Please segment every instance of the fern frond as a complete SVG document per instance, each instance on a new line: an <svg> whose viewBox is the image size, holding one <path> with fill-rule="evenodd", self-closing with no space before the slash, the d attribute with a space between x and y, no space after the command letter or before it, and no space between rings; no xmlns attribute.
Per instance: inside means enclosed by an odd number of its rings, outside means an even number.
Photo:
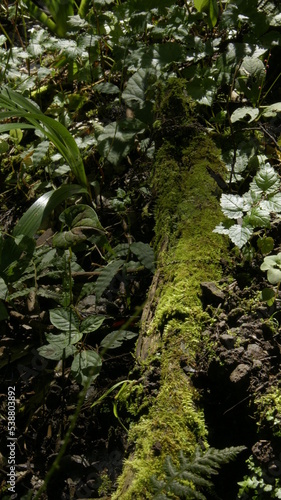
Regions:
<svg viewBox="0 0 281 500"><path fill-rule="evenodd" d="M151 480L155 493L154 500L178 499L193 500L206 500L206 497L201 490L210 490L214 484L208 479L212 475L216 475L221 465L235 459L239 453L245 449L244 445L237 447L232 447L221 450L210 448L203 453L198 446L191 458L187 458L182 451L179 454L179 465L174 464L170 456L166 456L163 468L166 476L164 480L159 480L154 477Z"/></svg>

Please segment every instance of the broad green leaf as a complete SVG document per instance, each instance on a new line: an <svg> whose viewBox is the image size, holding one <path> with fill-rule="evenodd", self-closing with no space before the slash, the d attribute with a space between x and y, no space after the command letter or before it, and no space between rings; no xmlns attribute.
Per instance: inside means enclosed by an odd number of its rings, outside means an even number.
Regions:
<svg viewBox="0 0 281 500"><path fill-rule="evenodd" d="M234 224L229 230L229 237L234 244L240 249L248 242L251 237L253 233L253 229L250 227L244 227L238 224Z"/></svg>
<svg viewBox="0 0 281 500"><path fill-rule="evenodd" d="M267 200L262 200L260 203L260 207L265 210L269 212L268 213L272 212L273 213L281 213L281 193L278 193L274 195L269 197Z"/></svg>
<svg viewBox="0 0 281 500"><path fill-rule="evenodd" d="M250 185L250 190L256 193L256 195L260 195L264 193L268 195L275 193L279 190L280 185L280 181L277 173L273 167L269 164L267 164L261 168Z"/></svg>
<svg viewBox="0 0 281 500"><path fill-rule="evenodd" d="M19 144L21 141L23 137L23 134L21 129L20 128L14 129L13 127L10 132L10 136L16 144Z"/></svg>
<svg viewBox="0 0 281 500"><path fill-rule="evenodd" d="M267 302L267 305L270 307L274 304L275 300L275 296L276 294L274 290L270 288L266 288L261 291L261 300Z"/></svg>
<svg viewBox="0 0 281 500"><path fill-rule="evenodd" d="M123 130L121 124L116 122L112 122L104 128L102 133L97 137L98 143L98 149L101 155L114 165L117 166L122 159L128 155L134 144L134 138L137 133L133 130Z"/></svg>
<svg viewBox="0 0 281 500"><path fill-rule="evenodd" d="M208 14L209 23L212 28L216 25L219 11L218 7L218 3L217 0L194 0L194 5L196 9L200 12L204 12Z"/></svg>
<svg viewBox="0 0 281 500"><path fill-rule="evenodd" d="M267 118L276 117L277 113L280 113L281 111L281 102L276 102L278 103L275 103L266 107L265 108L262 112L263 116L264 116Z"/></svg>
<svg viewBox="0 0 281 500"><path fill-rule="evenodd" d="M122 266L123 266L124 262L125 261L121 259L117 259L109 263L106 267L101 270L100 274L97 279L95 287L95 289L97 301L100 299L103 293L109 285L114 277Z"/></svg>
<svg viewBox="0 0 281 500"><path fill-rule="evenodd" d="M80 331L84 334L88 334L93 332L99 329L102 325L105 319L105 317L101 316L91 316L82 321L80 328Z"/></svg>
<svg viewBox="0 0 281 500"><path fill-rule="evenodd" d="M98 229L104 231L104 230L94 209L88 205L82 204L78 204L70 207L63 211L59 218L62 222L70 228L77 228Z"/></svg>
<svg viewBox="0 0 281 500"><path fill-rule="evenodd" d="M46 345L41 347L37 349L38 353L45 358L58 361L64 358L66 359L67 358L72 355L76 352L76 347L72 345L69 345L64 348L61 348L61 347L54 344L48 344Z"/></svg>
<svg viewBox="0 0 281 500"><path fill-rule="evenodd" d="M46 333L45 336L48 343L53 345L62 349L70 345L75 344L80 341L83 335L83 334L79 332L71 333L73 332L69 333L64 333L58 334Z"/></svg>
<svg viewBox="0 0 281 500"><path fill-rule="evenodd" d="M130 245L130 249L132 253L136 255L141 264L152 272L156 271L155 270L155 258L153 249L151 248L149 244L146 244L142 242L135 242Z"/></svg>
<svg viewBox="0 0 281 500"><path fill-rule="evenodd" d="M259 110L257 108L253 108L248 106L244 106L246 107L239 108L234 111L231 116L231 122L234 123L238 121L243 120L247 121L249 123L256 119L257 118L259 114Z"/></svg>
<svg viewBox="0 0 281 500"><path fill-rule="evenodd" d="M55 235L54 234L53 240L52 242L54 247L58 248L63 249L71 248L76 246L87 240L87 236L78 228L73 228L72 230L68 231L64 231Z"/></svg>
<svg viewBox="0 0 281 500"><path fill-rule="evenodd" d="M114 331L105 336L100 345L102 348L107 349L114 349L118 348L122 345L124 341L129 340L136 337L138 334L134 332L122 330L118 331Z"/></svg>
<svg viewBox="0 0 281 500"><path fill-rule="evenodd" d="M254 228L263 227L270 227L270 223L271 219L269 212L259 207L254 207L249 214L248 213L246 217L244 217L244 222L246 225L250 225Z"/></svg>
<svg viewBox="0 0 281 500"><path fill-rule="evenodd" d="M107 82L101 82L103 83L98 83L98 84L94 86L94 90L106 94L118 94L120 93L120 89L115 85L111 83Z"/></svg>
<svg viewBox="0 0 281 500"><path fill-rule="evenodd" d="M209 9L210 1L211 0L194 0L194 5L196 9L200 12L205 11Z"/></svg>
<svg viewBox="0 0 281 500"><path fill-rule="evenodd" d="M71 371L73 376L78 383L84 385L88 380L90 376L93 380L98 376L102 366L102 361L100 356L94 351L88 351L82 351L77 353L74 357L71 367Z"/></svg>
<svg viewBox="0 0 281 500"><path fill-rule="evenodd" d="M267 278L269 282L270 283L274 285L280 283L281 281L281 269L275 268L270 268L267 272Z"/></svg>
<svg viewBox="0 0 281 500"><path fill-rule="evenodd" d="M202 77L195 75L191 82L187 82L187 88L188 92L193 99L199 103L207 106L211 106L213 102L215 96L217 92L217 85L215 79L211 77L204 76Z"/></svg>
<svg viewBox="0 0 281 500"><path fill-rule="evenodd" d="M127 256L129 252L129 244L127 243L123 243L119 244L115 247L114 247L110 253L114 255L114 257L127 257Z"/></svg>
<svg viewBox="0 0 281 500"><path fill-rule="evenodd" d="M266 271L272 268L277 267L281 269L281 252L276 255L272 255L268 256L265 257L263 262L260 267L260 268L262 271Z"/></svg>
<svg viewBox="0 0 281 500"><path fill-rule="evenodd" d="M126 88L122 93L122 97L128 106L132 106L134 103L138 103L139 106L142 107L145 101L146 91L149 84L151 72L152 71L142 68L137 71L134 74L128 81Z"/></svg>
<svg viewBox="0 0 281 500"><path fill-rule="evenodd" d="M71 229L68 231L64 231L55 235L53 239L53 245L56 247L65 249L81 243L87 239L87 237L83 232L86 228L87 230L92 229L104 232L97 215L95 211L89 206L81 204L74 205L65 210L60 216L60 220Z"/></svg>
<svg viewBox="0 0 281 500"><path fill-rule="evenodd" d="M229 231L230 227L234 225L235 224L234 220L228 220L223 223L222 222L218 225L217 225L213 231L213 232L218 234L227 235L229 236Z"/></svg>
<svg viewBox="0 0 281 500"><path fill-rule="evenodd" d="M233 219L237 219L243 217L244 211L244 201L242 197L238 195L226 194L222 194L221 199L221 207L223 212L228 218Z"/></svg>
<svg viewBox="0 0 281 500"><path fill-rule="evenodd" d="M274 239L271 237L264 237L258 239L257 244L258 247L262 253L263 254L267 254L271 252L274 248Z"/></svg>
<svg viewBox="0 0 281 500"><path fill-rule="evenodd" d="M79 333L79 321L77 316L73 310L69 308L58 308L50 310L50 320L53 325L60 330L67 332L75 333Z"/></svg>
<svg viewBox="0 0 281 500"><path fill-rule="evenodd" d="M243 60L239 70L239 75L237 81L239 85L239 88L252 103L255 107L258 103L258 101L260 94L260 88L263 84L266 74L266 70L264 65L262 61L258 57L250 56L252 57L246 56Z"/></svg>
<svg viewBox="0 0 281 500"><path fill-rule="evenodd" d="M87 194L87 190L81 186L75 185L63 185L59 188L48 192L41 196L25 213L15 227L13 231L13 235L16 236L23 234L30 237L34 236L40 227L43 221L57 206L68 198L78 194Z"/></svg>

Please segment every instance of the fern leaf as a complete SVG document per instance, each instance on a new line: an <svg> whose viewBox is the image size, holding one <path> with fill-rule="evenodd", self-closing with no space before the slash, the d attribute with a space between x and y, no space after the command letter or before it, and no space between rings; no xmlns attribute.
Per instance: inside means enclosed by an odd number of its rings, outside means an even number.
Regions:
<svg viewBox="0 0 281 500"><path fill-rule="evenodd" d="M187 500L206 500L203 490L209 491L213 485L209 478L212 475L218 474L218 470L221 465L235 459L239 453L245 449L244 445L239 447L232 447L221 450L210 448L203 453L198 446L195 451L194 455L189 459L184 455L182 451L179 454L179 466L175 465L172 461L171 457L167 456L163 467L166 477L164 480L157 480L155 477L151 478L155 493L154 500L162 500L180 498Z"/></svg>

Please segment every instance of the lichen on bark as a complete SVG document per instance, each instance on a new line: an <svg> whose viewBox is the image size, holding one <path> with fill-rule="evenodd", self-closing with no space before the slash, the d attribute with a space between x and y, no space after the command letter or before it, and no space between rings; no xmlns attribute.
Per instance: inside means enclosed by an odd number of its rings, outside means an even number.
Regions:
<svg viewBox="0 0 281 500"><path fill-rule="evenodd" d="M143 314L141 332L136 351L136 359L142 371L144 381L146 372L155 366L159 377L159 390L146 397L146 412L130 425L129 440L133 444L134 450L125 462L118 488L112 499L135 500L154 498L149 477L153 474L160 476L165 456L177 457L178 451L183 450L186 455L192 454L198 442L207 444L207 431L198 394L192 384L191 373L196 368L195 359L202 329L208 319L200 299L200 282L205 281L215 281L221 277L220 259L226 245L221 236L212 232L221 217L218 199L219 189L214 179L209 175L208 168L222 173L224 168L219 158L219 152L211 139L194 126L187 138L179 132L178 141L165 139L156 156L152 180L152 186L156 195L155 212L155 247L157 255L157 269ZM174 101L173 87L177 91L177 81L169 87L169 97ZM182 93L182 100L189 100ZM186 111L186 104L180 107ZM185 115L181 121L189 119Z"/></svg>

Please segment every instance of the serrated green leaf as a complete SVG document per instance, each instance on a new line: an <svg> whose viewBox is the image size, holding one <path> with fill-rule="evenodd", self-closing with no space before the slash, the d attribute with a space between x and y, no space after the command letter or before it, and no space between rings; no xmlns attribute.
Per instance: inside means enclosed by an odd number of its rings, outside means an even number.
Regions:
<svg viewBox="0 0 281 500"><path fill-rule="evenodd" d="M229 237L234 244L240 249L248 242L251 237L253 233L253 229L248 227L244 227L238 224L235 224L229 228Z"/></svg>
<svg viewBox="0 0 281 500"><path fill-rule="evenodd" d="M249 225L250 225L254 228L259 227L270 227L270 220L271 222L270 214L265 210L259 207L254 207L249 214L245 217L244 218L244 224Z"/></svg>
<svg viewBox="0 0 281 500"><path fill-rule="evenodd" d="M102 366L102 361L99 355L94 351L83 351L77 353L74 357L71 367L71 371L73 376L78 383L84 385L88 381L90 376L93 380L98 376Z"/></svg>
<svg viewBox="0 0 281 500"><path fill-rule="evenodd" d="M222 194L221 199L221 207L223 212L228 218L233 219L237 219L243 217L244 211L244 201L242 197L237 195L227 194Z"/></svg>
<svg viewBox="0 0 281 500"><path fill-rule="evenodd" d="M142 242L135 242L130 245L130 249L133 254L136 255L141 264L152 272L156 271L155 270L155 258L153 249L151 248L149 244L146 244Z"/></svg>
<svg viewBox="0 0 281 500"><path fill-rule="evenodd" d="M97 301L100 299L103 293L109 285L116 274L122 266L124 264L124 260L120 259L118 259L109 263L106 267L101 270L99 277L98 277L95 285L95 289Z"/></svg>
<svg viewBox="0 0 281 500"><path fill-rule="evenodd" d="M82 321L80 328L80 331L84 334L88 334L93 332L99 329L102 325L106 317L102 316L95 316L93 315L89 317Z"/></svg>
<svg viewBox="0 0 281 500"><path fill-rule="evenodd" d="M256 195L260 195L263 193L269 195L273 194L277 192L280 186L280 181L277 173L271 165L267 163L262 167L254 178L253 182L250 185L250 190L254 192Z"/></svg>
<svg viewBox="0 0 281 500"><path fill-rule="evenodd" d="M127 243L122 243L113 248L111 253L116 257L127 257L129 250L129 244Z"/></svg>
<svg viewBox="0 0 281 500"><path fill-rule="evenodd" d="M129 340L136 337L138 334L134 332L122 330L117 330L119 331L114 331L105 336L100 345L102 348L107 349L114 349L118 348L122 345L124 341Z"/></svg>
<svg viewBox="0 0 281 500"><path fill-rule="evenodd" d="M277 193L272 196L269 196L267 200L263 200L260 202L260 206L263 210L268 211L268 213L272 212L273 213L281 213L281 193Z"/></svg>
<svg viewBox="0 0 281 500"><path fill-rule="evenodd" d="M229 235L229 228L235 224L234 220L230 220L219 224L220 225L217 225L213 231L215 233L225 235Z"/></svg>
<svg viewBox="0 0 281 500"><path fill-rule="evenodd" d="M79 333L79 321L77 316L72 309L68 308L58 308L50 310L50 320L53 325L60 330L67 332L75 333Z"/></svg>
<svg viewBox="0 0 281 500"><path fill-rule="evenodd" d="M138 103L141 108L145 102L146 90L149 84L150 77L151 71L146 69L140 68L128 81L126 88L122 93L122 97L128 106L133 106L134 103Z"/></svg>

